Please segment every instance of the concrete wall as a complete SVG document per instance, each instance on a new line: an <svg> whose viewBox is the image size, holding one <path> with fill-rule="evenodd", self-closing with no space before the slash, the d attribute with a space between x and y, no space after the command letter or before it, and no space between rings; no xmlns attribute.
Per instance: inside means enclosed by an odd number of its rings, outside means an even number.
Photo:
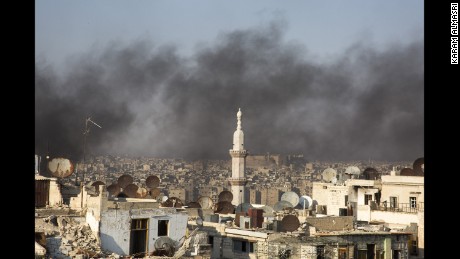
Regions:
<svg viewBox="0 0 460 259"><path fill-rule="evenodd" d="M385 211L373 210L371 211L370 212L370 221L375 221L384 222L392 224L399 224L410 225L410 223L419 223L418 215L413 213L409 213L397 212Z"/></svg>
<svg viewBox="0 0 460 259"><path fill-rule="evenodd" d="M318 231L336 231L349 230L353 229L353 217L351 216L343 216L341 217L323 217L319 218L313 217L308 217L306 218L306 222L310 225L315 227Z"/></svg>
<svg viewBox="0 0 460 259"><path fill-rule="evenodd" d="M312 198L315 201L317 201L318 205L327 205L327 215L339 216L340 208L347 208L345 201L345 196L348 195L348 202L357 202L359 199L358 192L355 192L353 186L345 185L335 185L331 183L327 183L315 182L313 183ZM363 205L364 203L364 194L361 193Z"/></svg>
<svg viewBox="0 0 460 259"><path fill-rule="evenodd" d="M371 213L370 206L368 205L357 205L357 210L356 217L358 221L370 221L371 219Z"/></svg>
<svg viewBox="0 0 460 259"><path fill-rule="evenodd" d="M77 197L71 197L70 200L70 208L75 209L81 209L82 207L82 196L83 198L83 207L86 207L87 205L87 200L90 196L87 191L83 187L83 196L80 191Z"/></svg>
<svg viewBox="0 0 460 259"><path fill-rule="evenodd" d="M50 180L49 193L49 204L50 206L54 206L59 205L62 201L62 197L59 186L56 179L52 179Z"/></svg>
<svg viewBox="0 0 460 259"><path fill-rule="evenodd" d="M330 183L314 182L313 184L312 195L312 199L317 201L317 204L320 205L327 205L328 201L328 189L331 185L332 186L334 185Z"/></svg>
<svg viewBox="0 0 460 259"><path fill-rule="evenodd" d="M184 213L175 213L175 208L163 208L159 209L136 209L130 210L110 209L102 213L100 225L100 236L102 248L116 253L120 255L128 255L130 247L131 219L149 219L148 230L148 252L154 252L154 241L158 238L158 220L169 220L169 224L168 235L176 244L183 240L186 231L188 215Z"/></svg>
<svg viewBox="0 0 460 259"><path fill-rule="evenodd" d="M424 256L424 212L419 212L417 216L418 216L418 249L419 257L423 258Z"/></svg>
<svg viewBox="0 0 460 259"><path fill-rule="evenodd" d="M346 204L345 203L345 196L348 195L349 190L349 186L329 186L327 190L328 190L327 211L327 215L330 215L339 216L339 209L342 208L347 208Z"/></svg>

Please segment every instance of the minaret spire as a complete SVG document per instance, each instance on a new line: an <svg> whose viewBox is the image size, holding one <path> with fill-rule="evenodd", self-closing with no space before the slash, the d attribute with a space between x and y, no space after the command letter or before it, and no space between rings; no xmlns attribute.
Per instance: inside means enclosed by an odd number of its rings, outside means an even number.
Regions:
<svg viewBox="0 0 460 259"><path fill-rule="evenodd" d="M240 107L237 113L237 127L233 135L233 148L229 152L232 158L232 175L229 179L233 196L232 204L237 205L246 202L245 197L245 186L247 181L245 177L245 172L247 151L244 148L244 134L242 130L242 113Z"/></svg>
<svg viewBox="0 0 460 259"><path fill-rule="evenodd" d="M241 130L242 129L242 125L241 127L242 123L241 119L242 115L241 108L239 108L239 111L237 113L237 130Z"/></svg>

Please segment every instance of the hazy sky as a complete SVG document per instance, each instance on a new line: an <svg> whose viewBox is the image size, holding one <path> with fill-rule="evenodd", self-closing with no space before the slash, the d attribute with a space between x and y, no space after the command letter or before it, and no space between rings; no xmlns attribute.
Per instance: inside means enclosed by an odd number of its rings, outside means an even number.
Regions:
<svg viewBox="0 0 460 259"><path fill-rule="evenodd" d="M36 4L36 55L44 57L50 62L60 62L68 56L86 51L92 45L102 46L113 39L128 42L141 38L149 38L157 44L174 43L181 54L190 55L196 46L214 41L219 34L237 29L245 29L277 19L282 19L286 22L285 39L291 41L296 41L305 45L313 56L320 58L327 58L338 54L353 43L362 39L367 39L378 47L384 46L395 41L407 42L415 38L423 38L423 0L393 0L377 1L361 0L339 1L314 1L234 0L230 1L216 0L193 0L189 1L169 0L138 0L134 1L118 0L84 0L74 1L52 0L38 0Z"/></svg>
<svg viewBox="0 0 460 259"><path fill-rule="evenodd" d="M246 149L251 153L304 153L307 159L343 160L356 159L395 160L414 160L423 155L424 119L423 112L424 86L423 1L220 1L216 0L168 1L86 1L36 0L35 147L39 155L49 151L55 155L81 158L84 119L89 115L104 127L91 129L88 145L89 152L193 158L228 158L238 109L242 107Z"/></svg>

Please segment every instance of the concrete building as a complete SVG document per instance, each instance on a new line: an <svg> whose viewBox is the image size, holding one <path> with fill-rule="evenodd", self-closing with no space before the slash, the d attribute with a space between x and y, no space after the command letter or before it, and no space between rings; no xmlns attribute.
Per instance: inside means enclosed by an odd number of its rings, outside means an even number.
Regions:
<svg viewBox="0 0 460 259"><path fill-rule="evenodd" d="M248 229L244 227L237 228L233 225L210 222L204 222L200 230L209 234L208 242L211 247L211 258L285 258L312 259L323 258L337 259L366 258L391 259L395 258L402 259L408 259L408 242L410 233L402 232L392 232L377 230L360 230L354 229L351 223L353 217L333 217L331 218L307 218L307 224L300 230L289 233L285 233L265 228L261 229ZM193 228L194 222L188 221Z"/></svg>
<svg viewBox="0 0 460 259"><path fill-rule="evenodd" d="M259 203L271 206L273 206L280 200L281 196L281 192L279 189L275 188L261 188L260 191L261 202Z"/></svg>
<svg viewBox="0 0 460 259"><path fill-rule="evenodd" d="M340 216L352 216L356 221L374 224L382 224L391 229L397 229L412 233L409 240L409 252L410 258L424 258L424 177L418 176L403 176L395 175L393 171L392 175L383 175L380 180L348 179L343 184L323 183L313 183L313 201L317 202L316 213L320 214Z"/></svg>
<svg viewBox="0 0 460 259"><path fill-rule="evenodd" d="M249 192L249 203L254 204L261 204L261 198L260 191L255 189L250 189Z"/></svg>
<svg viewBox="0 0 460 259"><path fill-rule="evenodd" d="M229 179L229 183L231 184L231 189L233 196L232 204L237 205L245 201L245 186L247 181L245 177L246 160L247 152L244 148L244 134L242 130L242 123L241 119L242 115L241 109L238 110L237 117L237 128L233 136L233 148L229 152L232 158L232 175Z"/></svg>
<svg viewBox="0 0 460 259"><path fill-rule="evenodd" d="M381 202L379 206L370 208L369 217L364 219L370 222L385 222L390 228L409 229L412 231L413 235L410 241L410 255L414 258L424 258L424 177L418 176L409 176L387 175L382 177L381 194Z"/></svg>
<svg viewBox="0 0 460 259"><path fill-rule="evenodd" d="M150 254L156 251L155 246L155 242L162 237L166 237L171 243L173 249L172 253L180 247L185 239L187 224L187 213L178 211L176 208L161 208L159 203L155 200L151 199L119 198L107 198L107 192L104 185L100 185L99 196L91 196L87 197L86 220L92 231L96 234L102 249L110 251L120 255L131 255L135 254L142 255Z"/></svg>

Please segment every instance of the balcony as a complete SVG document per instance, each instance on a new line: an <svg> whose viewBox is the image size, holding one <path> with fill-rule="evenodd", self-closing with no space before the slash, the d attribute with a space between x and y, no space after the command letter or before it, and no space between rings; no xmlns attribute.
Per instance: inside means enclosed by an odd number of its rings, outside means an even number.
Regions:
<svg viewBox="0 0 460 259"><path fill-rule="evenodd" d="M417 206L413 206L412 207L410 203L398 203L397 206L390 206L386 206L382 203L376 207L372 208L371 206L371 210L387 211L394 212L414 213L420 212L424 212L424 202L420 202L415 205Z"/></svg>

